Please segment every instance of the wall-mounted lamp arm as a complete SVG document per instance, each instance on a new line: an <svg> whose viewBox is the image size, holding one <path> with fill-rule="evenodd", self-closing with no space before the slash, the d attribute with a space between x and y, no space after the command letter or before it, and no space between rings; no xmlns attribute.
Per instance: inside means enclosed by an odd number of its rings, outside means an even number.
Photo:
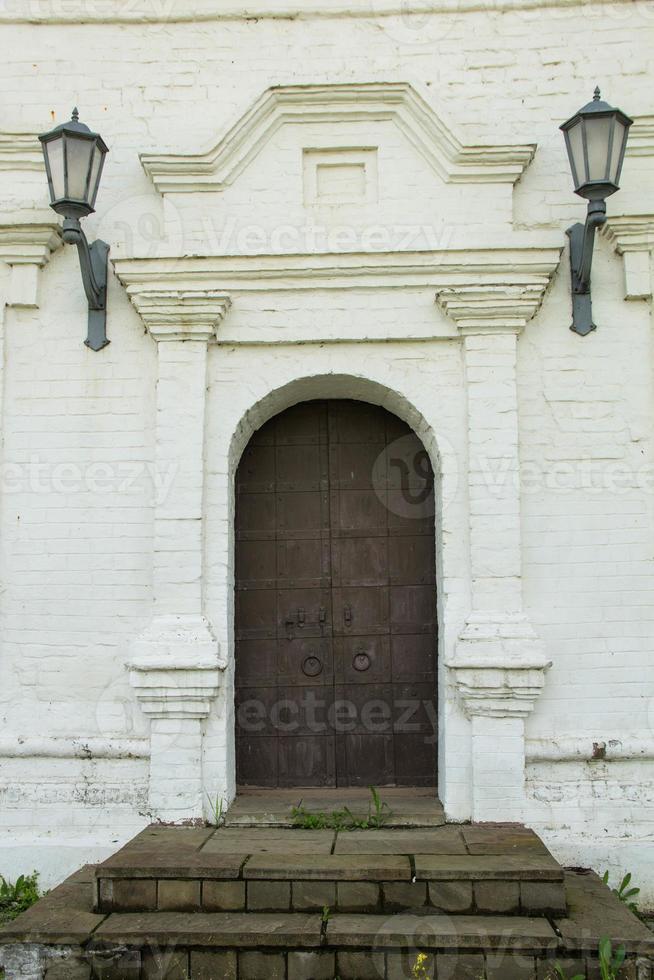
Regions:
<svg viewBox="0 0 654 980"><path fill-rule="evenodd" d="M572 293L573 319L571 329L583 337L597 328L592 319L591 284L591 270L596 229L607 221L605 200L590 200L588 206L588 210L585 224L575 223L567 231L570 243L570 262Z"/></svg>
<svg viewBox="0 0 654 980"><path fill-rule="evenodd" d="M106 305L107 273L109 245L99 239L90 244L87 239L78 219L74 217L65 217L63 224L63 238L65 243L77 245L83 283L89 307L87 337L85 344L95 352L109 344L106 334Z"/></svg>

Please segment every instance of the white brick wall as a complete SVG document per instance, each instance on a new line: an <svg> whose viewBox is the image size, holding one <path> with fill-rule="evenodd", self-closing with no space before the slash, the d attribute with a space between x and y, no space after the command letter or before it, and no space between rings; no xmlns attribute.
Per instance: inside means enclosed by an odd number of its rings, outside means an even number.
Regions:
<svg viewBox="0 0 654 980"><path fill-rule="evenodd" d="M564 229L584 212L572 192L559 125L601 85L606 98L632 115L652 114L651 80L654 18L647 3L588 4L382 16L175 20L163 4L144 23L123 21L97 23L94 3L81 10L90 23L27 23L0 21L0 131L45 130L79 103L82 119L99 129L111 148L98 202L85 230L110 242L112 256L295 250L292 228L307 252L306 225L349 226L356 242L379 219L392 247L425 248L511 235L511 188L443 184L390 122L367 123L355 136L341 122L326 135L324 126L282 127L225 193L168 195L165 207L138 162L138 152L198 152L213 145L270 85L409 81L465 143L538 143L537 154L513 192L513 226L526 234L549 229L564 242ZM64 248L40 274L40 310L5 309L2 411L0 749L0 873L30 869L32 852L50 880L129 834L146 820L147 759L16 758L12 746L20 737L142 738L149 732L124 670L129 644L150 622L155 574L154 502L156 346L113 274L109 286L109 347L98 356L84 348L85 304L74 250ZM593 271L597 333L583 341L571 333L567 257L538 313L517 342L522 582L524 606L554 665L526 728L527 743L578 738L584 743L637 737L647 750L637 760L529 762L526 818L574 860L632 870L654 901L654 869L636 845L654 832L654 670L652 663L654 551L652 323L647 302L624 302L622 261L605 239L598 240ZM441 447L450 446L459 471L443 518L446 574L441 576L442 654L452 649L470 608L467 451L465 375L453 325L433 306L433 289L408 289L297 290L232 294L233 306L209 355L204 488L204 600L223 653L232 649L229 595L231 490L228 477L250 431L289 397L320 396L320 383L299 378L360 375L361 382L339 382L343 395L386 399L391 411L412 405ZM305 209L300 148L313 145L378 146L378 201L347 209ZM470 799L470 727L443 666L441 789L454 815L465 816ZM203 742L205 780L209 793L232 791L230 667ZM653 213L651 161L628 157L621 192L608 203L609 213ZM47 203L42 172L0 170L0 214ZM68 861L47 844L68 839ZM348 239L330 238L327 245L348 249ZM0 263L0 292L9 275ZM407 344L379 342L405 335Z"/></svg>

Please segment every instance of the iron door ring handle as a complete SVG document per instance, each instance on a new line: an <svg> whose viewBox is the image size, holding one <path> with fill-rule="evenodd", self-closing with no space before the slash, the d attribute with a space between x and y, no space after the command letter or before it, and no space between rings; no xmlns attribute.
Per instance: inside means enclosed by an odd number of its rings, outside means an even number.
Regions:
<svg viewBox="0 0 654 980"><path fill-rule="evenodd" d="M314 655L307 656L302 664L302 670L305 675L309 677L314 677L319 675L323 669L322 661Z"/></svg>

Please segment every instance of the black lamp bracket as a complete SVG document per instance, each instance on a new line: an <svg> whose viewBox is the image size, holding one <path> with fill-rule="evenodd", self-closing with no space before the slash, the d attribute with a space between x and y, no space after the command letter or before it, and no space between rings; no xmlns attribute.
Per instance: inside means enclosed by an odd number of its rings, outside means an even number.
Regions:
<svg viewBox="0 0 654 980"><path fill-rule="evenodd" d="M591 270L596 229L606 222L606 202L602 200L591 200L588 204L588 210L585 224L575 223L567 231L570 243L570 259L573 321L570 329L583 337L597 328L592 319L591 284Z"/></svg>
<svg viewBox="0 0 654 980"><path fill-rule="evenodd" d="M88 241L77 217L65 217L62 230L64 243L77 245L83 283L88 302L88 329L85 344L94 351L99 351L109 343L106 334L106 300L109 245L99 239L90 244Z"/></svg>

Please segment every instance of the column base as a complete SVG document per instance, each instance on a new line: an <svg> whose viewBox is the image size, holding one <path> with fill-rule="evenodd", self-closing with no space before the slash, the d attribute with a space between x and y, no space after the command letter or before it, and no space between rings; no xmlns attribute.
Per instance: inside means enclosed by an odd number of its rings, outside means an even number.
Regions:
<svg viewBox="0 0 654 980"><path fill-rule="evenodd" d="M169 823L185 823L202 821L204 809L204 791L202 773L202 724L218 694L225 663L220 657L218 644L205 617L167 616L155 618L147 630L132 643L132 658L128 664L131 685L144 713L151 718L151 751L149 793L150 816L154 819Z"/></svg>
<svg viewBox="0 0 654 980"><path fill-rule="evenodd" d="M448 664L465 710L472 723L471 759L472 763L472 819L479 821L522 821L525 802L525 743L524 720L532 711L545 683L545 673L552 663L546 660L543 646L524 614L472 614L459 638L453 658Z"/></svg>

